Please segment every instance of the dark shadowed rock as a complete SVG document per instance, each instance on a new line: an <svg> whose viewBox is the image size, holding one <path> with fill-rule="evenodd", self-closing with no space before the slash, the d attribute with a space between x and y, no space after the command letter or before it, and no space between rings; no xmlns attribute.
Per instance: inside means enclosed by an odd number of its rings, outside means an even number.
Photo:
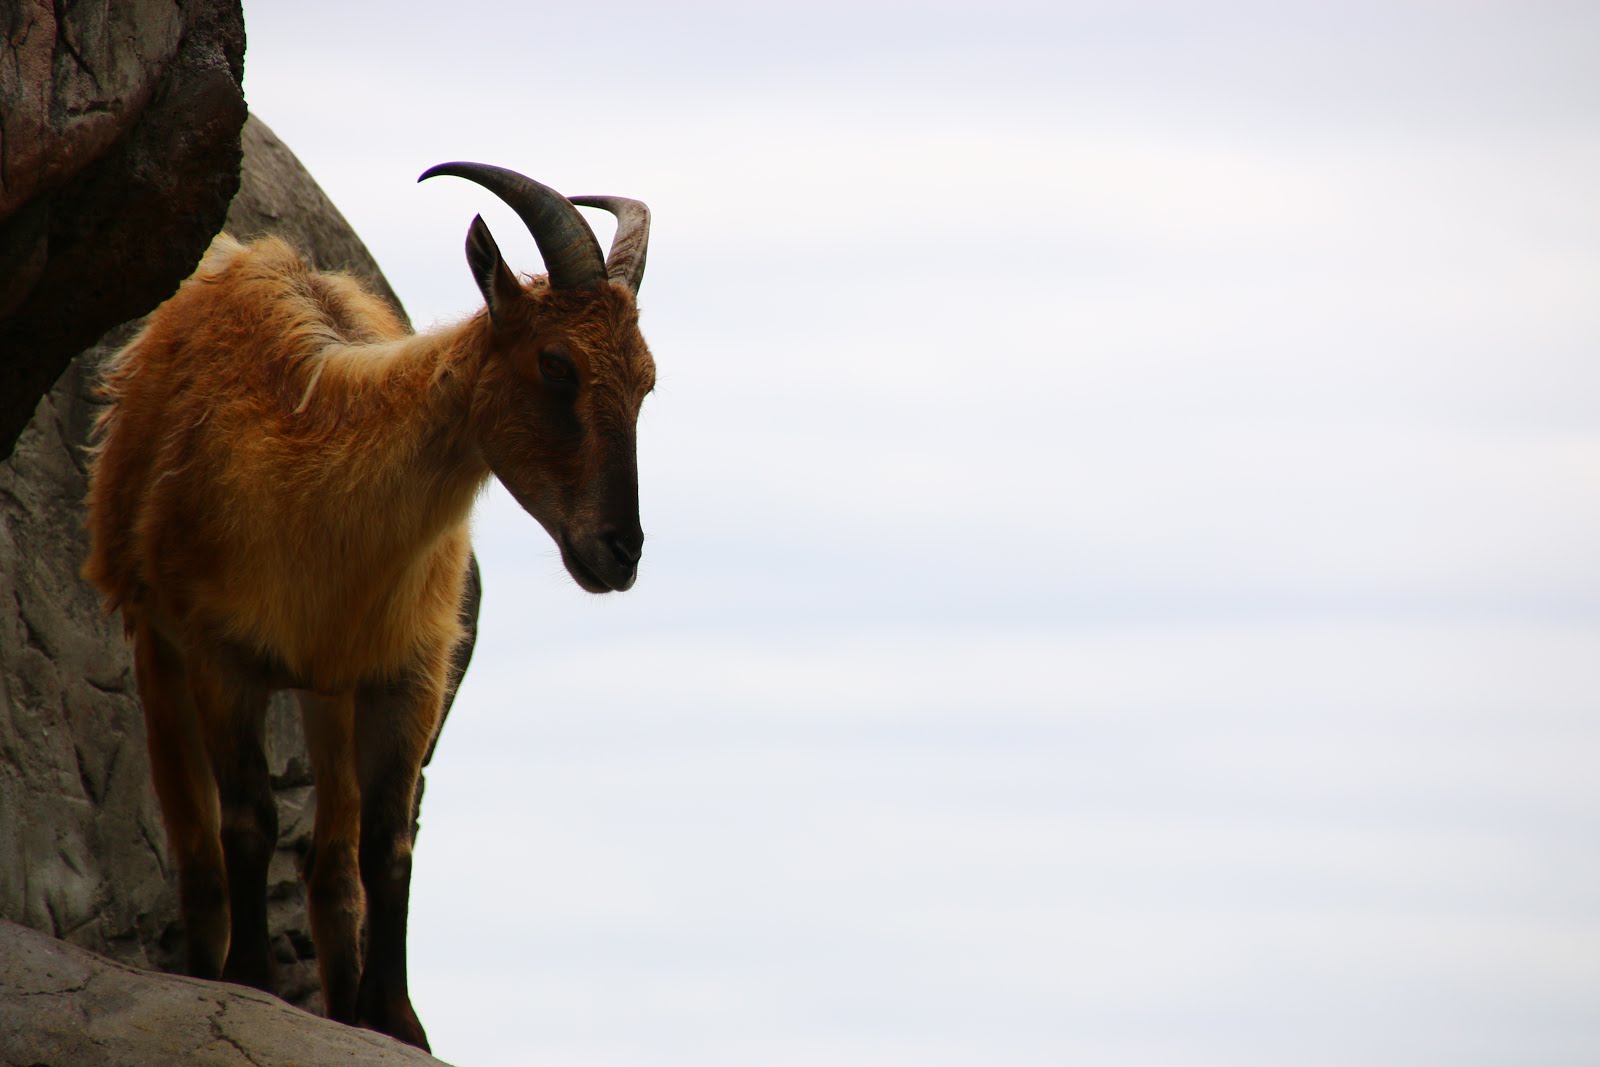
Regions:
<svg viewBox="0 0 1600 1067"><path fill-rule="evenodd" d="M239 133L246 115L241 85L245 30L238 0L78 0L11 0L0 5L0 456L10 452L22 428L72 357L117 323L148 311L177 288L218 229L239 180Z"/></svg>
<svg viewBox="0 0 1600 1067"><path fill-rule="evenodd" d="M0 1063L20 1067L171 1067L178 1064L205 1067L298 1067L310 1064L346 1064L358 1067L436 1067L443 1062L384 1035L319 1019L260 992L236 986L152 973L111 961L10 923L0 922Z"/></svg>

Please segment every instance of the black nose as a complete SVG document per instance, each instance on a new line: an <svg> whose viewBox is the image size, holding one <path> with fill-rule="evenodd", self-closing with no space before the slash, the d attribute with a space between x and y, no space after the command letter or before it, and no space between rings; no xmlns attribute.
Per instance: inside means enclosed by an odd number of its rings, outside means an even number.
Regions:
<svg viewBox="0 0 1600 1067"><path fill-rule="evenodd" d="M613 529L602 534L600 539L606 546L619 564L629 567L636 565L642 556L643 532L636 528L628 531Z"/></svg>

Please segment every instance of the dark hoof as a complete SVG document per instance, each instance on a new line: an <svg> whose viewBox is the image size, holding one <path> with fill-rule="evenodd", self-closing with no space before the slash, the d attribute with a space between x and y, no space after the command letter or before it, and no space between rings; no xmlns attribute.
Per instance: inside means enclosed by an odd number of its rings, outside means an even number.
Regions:
<svg viewBox="0 0 1600 1067"><path fill-rule="evenodd" d="M360 1023L363 1027L384 1033L427 1052L431 1050L426 1034L407 997L386 998L370 1007L363 1015Z"/></svg>
<svg viewBox="0 0 1600 1067"><path fill-rule="evenodd" d="M273 962L269 953L263 950L240 953L230 952L220 976L223 981L251 987L276 995L276 987Z"/></svg>

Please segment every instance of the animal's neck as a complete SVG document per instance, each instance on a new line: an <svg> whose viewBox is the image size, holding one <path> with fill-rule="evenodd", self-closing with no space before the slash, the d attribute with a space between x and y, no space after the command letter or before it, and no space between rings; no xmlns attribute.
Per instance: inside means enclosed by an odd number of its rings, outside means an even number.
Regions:
<svg viewBox="0 0 1600 1067"><path fill-rule="evenodd" d="M384 499L379 513L393 518L388 529L374 533L420 547L465 521L474 498L490 473L471 432L470 408L478 371L480 321L471 320L458 326L372 346L334 346L324 352L307 400L325 418L349 413L348 425L362 429L362 436L344 441L349 459L348 484L357 495L373 494Z"/></svg>

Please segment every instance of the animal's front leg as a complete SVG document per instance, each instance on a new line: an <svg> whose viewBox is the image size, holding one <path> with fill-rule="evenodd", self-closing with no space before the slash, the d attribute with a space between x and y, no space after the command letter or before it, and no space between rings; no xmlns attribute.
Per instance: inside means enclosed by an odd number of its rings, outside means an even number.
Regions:
<svg viewBox="0 0 1600 1067"><path fill-rule="evenodd" d="M189 972L196 977L215 979L221 976L230 940L227 876L221 840L218 793L182 654L145 621L135 619L134 632L136 680L143 705L151 770L171 851L178 864L180 900L186 934Z"/></svg>
<svg viewBox="0 0 1600 1067"><path fill-rule="evenodd" d="M361 932L365 905L359 870L360 804L355 737L355 700L352 692L333 695L302 692L299 698L305 735L315 781L316 801L313 845L305 863L308 909L327 1017L348 1024L357 1023L357 1000L362 964Z"/></svg>
<svg viewBox="0 0 1600 1067"><path fill-rule="evenodd" d="M220 806L220 835L226 866L231 934L221 978L274 992L267 912L267 874L278 836L278 816L264 748L264 724L268 693L265 688L197 654L190 660L190 682L218 790Z"/></svg>
<svg viewBox="0 0 1600 1067"><path fill-rule="evenodd" d="M444 658L440 655L438 669L397 682L363 688L357 698L357 739L361 797L360 872L367 899L367 947L358 1000L358 1016L362 1023L428 1050L426 1035L409 1001L406 942L412 857L412 818L416 788L422 762L434 735L443 697Z"/></svg>

